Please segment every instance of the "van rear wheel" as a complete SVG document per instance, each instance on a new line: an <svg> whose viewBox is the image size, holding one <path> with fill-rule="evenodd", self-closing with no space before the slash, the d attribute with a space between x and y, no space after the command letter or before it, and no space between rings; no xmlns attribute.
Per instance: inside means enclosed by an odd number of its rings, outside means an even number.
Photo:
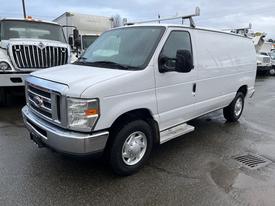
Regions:
<svg viewBox="0 0 275 206"><path fill-rule="evenodd" d="M146 121L140 120L135 120L123 126L119 130L115 135L112 144L110 148L110 158L109 158L112 169L116 174L124 176L130 175L136 172L143 166L145 162L148 158L151 152L153 144L153 138L152 131L150 125Z"/></svg>
<svg viewBox="0 0 275 206"><path fill-rule="evenodd" d="M234 122L238 121L242 114L244 107L244 94L242 92L238 92L236 96L229 106L228 106L223 109L223 114L226 120L230 122Z"/></svg>

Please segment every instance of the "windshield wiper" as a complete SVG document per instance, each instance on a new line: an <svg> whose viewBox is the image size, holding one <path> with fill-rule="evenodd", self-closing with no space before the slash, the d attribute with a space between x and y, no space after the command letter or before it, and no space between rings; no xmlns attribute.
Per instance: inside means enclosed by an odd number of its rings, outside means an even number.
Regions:
<svg viewBox="0 0 275 206"><path fill-rule="evenodd" d="M121 69L128 70L130 69L130 66L125 65L114 62L108 61L96 61L94 62L89 62L90 64L101 65L108 65L116 67Z"/></svg>

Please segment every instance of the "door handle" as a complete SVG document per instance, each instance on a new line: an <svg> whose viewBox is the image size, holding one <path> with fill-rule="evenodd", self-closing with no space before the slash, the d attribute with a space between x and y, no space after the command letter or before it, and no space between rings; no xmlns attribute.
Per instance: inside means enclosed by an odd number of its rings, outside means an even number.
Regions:
<svg viewBox="0 0 275 206"><path fill-rule="evenodd" d="M193 83L193 85L192 92L195 97L196 91L196 83Z"/></svg>

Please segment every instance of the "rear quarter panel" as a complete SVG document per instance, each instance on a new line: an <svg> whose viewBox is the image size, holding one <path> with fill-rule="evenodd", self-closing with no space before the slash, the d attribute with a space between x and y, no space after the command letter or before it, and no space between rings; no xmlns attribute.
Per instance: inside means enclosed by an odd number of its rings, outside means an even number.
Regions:
<svg viewBox="0 0 275 206"><path fill-rule="evenodd" d="M221 32L217 32L201 30L196 30L194 33L196 52L198 74L197 89L196 95L197 99L198 113L206 113L209 111L224 107L230 104L239 88L244 85L248 85L248 89L252 89L254 88L256 73L256 52L253 43L251 39Z"/></svg>

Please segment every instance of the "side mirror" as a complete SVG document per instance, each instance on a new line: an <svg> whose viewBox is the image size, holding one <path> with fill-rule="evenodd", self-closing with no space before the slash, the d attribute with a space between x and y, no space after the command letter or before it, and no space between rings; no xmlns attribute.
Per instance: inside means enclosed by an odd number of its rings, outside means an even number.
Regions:
<svg viewBox="0 0 275 206"><path fill-rule="evenodd" d="M178 50L176 56L176 62L175 69L177 72L186 73L190 72L194 67L193 62L193 57L190 51L188 50Z"/></svg>
<svg viewBox="0 0 275 206"><path fill-rule="evenodd" d="M68 39L68 42L71 47L73 47L74 42L73 41L73 37L71 35Z"/></svg>
<svg viewBox="0 0 275 206"><path fill-rule="evenodd" d="M80 48L81 46L81 39L79 37L75 39L74 44L75 47Z"/></svg>
<svg viewBox="0 0 275 206"><path fill-rule="evenodd" d="M79 30L77 29L73 29L73 37L76 41L77 38L79 38Z"/></svg>

